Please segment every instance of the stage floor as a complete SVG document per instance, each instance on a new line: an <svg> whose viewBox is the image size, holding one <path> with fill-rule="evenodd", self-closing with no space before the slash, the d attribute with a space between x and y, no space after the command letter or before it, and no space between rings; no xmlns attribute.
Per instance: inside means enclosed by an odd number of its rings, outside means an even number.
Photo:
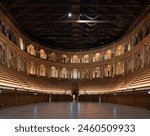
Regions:
<svg viewBox="0 0 150 136"><path fill-rule="evenodd" d="M53 102L51 103L42 103L27 105L23 106L13 107L1 110L0 111L0 118L3 119L81 119L129 119L150 119L150 111L149 111L145 109L127 106L114 104L106 103L102 103L82 102L76 102L78 103L72 102Z"/></svg>

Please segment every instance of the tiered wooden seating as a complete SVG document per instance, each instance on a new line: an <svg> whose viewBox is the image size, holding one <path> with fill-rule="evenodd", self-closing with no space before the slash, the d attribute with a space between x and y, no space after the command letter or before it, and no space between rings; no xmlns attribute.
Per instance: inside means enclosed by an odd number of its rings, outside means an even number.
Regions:
<svg viewBox="0 0 150 136"><path fill-rule="evenodd" d="M110 84L109 87L109 88L108 92L119 91L120 89L124 84L124 80L125 80L122 75L118 75L116 76L115 76L109 84Z"/></svg>
<svg viewBox="0 0 150 136"><path fill-rule="evenodd" d="M59 79L53 78L39 77L32 75L26 75L28 74L22 72L18 72L15 70L4 65L0 65L0 85L5 86L17 88L27 89L32 91L33 90L56 94L58 93L62 93L60 94L66 93L70 94L72 89L72 80L66 79ZM145 67L145 68L137 70L134 72L130 72L124 75L125 76L121 75L113 77L106 77L102 79L99 78L95 79L86 79L78 80L79 90L80 93L99 93L106 92L121 91L123 90L150 86L150 70L149 66Z"/></svg>
<svg viewBox="0 0 150 136"><path fill-rule="evenodd" d="M80 90L82 90L86 92L86 93L91 92L109 92L120 91L129 89L133 89L143 87L150 87L150 70L149 66L146 67L142 69L139 69L134 72L130 72L124 75L124 76L122 75L116 76L113 78L95 79L91 80L87 79L86 80L82 80L79 82Z"/></svg>
<svg viewBox="0 0 150 136"><path fill-rule="evenodd" d="M141 70L137 70L134 72L130 72L126 74L124 75L126 76L120 77L124 79L123 84L124 85L120 86L120 90L123 90L130 89L130 85L136 77L140 74Z"/></svg>
<svg viewBox="0 0 150 136"><path fill-rule="evenodd" d="M64 93L70 93L71 87L71 81L70 81L67 79L59 79L51 78L49 79L45 77L37 77L33 75L27 75L27 74L22 72L18 72L15 70L4 65L0 65L0 85L11 87L18 88L27 89L33 91L33 90L38 91L46 92L51 93L59 93L57 92Z"/></svg>
<svg viewBox="0 0 150 136"><path fill-rule="evenodd" d="M17 72L13 72L13 70L8 69L6 66L0 65L0 85L11 87L18 88L27 88L28 86L24 81L19 79L16 75Z"/></svg>
<svg viewBox="0 0 150 136"><path fill-rule="evenodd" d="M150 86L150 68L148 67L146 67L143 69L142 70L138 76L136 76L136 77L129 86L131 87L129 88L134 88L143 87Z"/></svg>
<svg viewBox="0 0 150 136"><path fill-rule="evenodd" d="M91 93L94 92L92 93L99 92L107 92L108 91L111 84L110 83L113 79L109 77L110 78L98 79L92 79L94 80L87 79L79 81L79 90L83 92L83 93L86 92L86 93L91 92Z"/></svg>

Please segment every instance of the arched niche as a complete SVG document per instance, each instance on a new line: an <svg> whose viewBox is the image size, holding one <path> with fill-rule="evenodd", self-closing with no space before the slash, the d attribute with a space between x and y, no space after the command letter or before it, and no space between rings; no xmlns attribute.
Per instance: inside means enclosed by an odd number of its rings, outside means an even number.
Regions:
<svg viewBox="0 0 150 136"><path fill-rule="evenodd" d="M40 76L46 76L46 69L45 65L41 64L40 67L40 73L39 71Z"/></svg>
<svg viewBox="0 0 150 136"><path fill-rule="evenodd" d="M62 68L62 73L61 77L64 78L68 78L68 73L67 68Z"/></svg>
<svg viewBox="0 0 150 136"><path fill-rule="evenodd" d="M116 75L119 75L124 74L124 63L121 61L120 61L116 63Z"/></svg>
<svg viewBox="0 0 150 136"><path fill-rule="evenodd" d="M36 52L35 48L31 43L27 48L27 52L30 54L34 56L36 56Z"/></svg>
<svg viewBox="0 0 150 136"><path fill-rule="evenodd" d="M90 72L88 68L84 68L82 71L82 78L85 79L89 79L90 77Z"/></svg>
<svg viewBox="0 0 150 136"><path fill-rule="evenodd" d="M101 74L101 70L100 67L95 67L93 71L93 78L100 78Z"/></svg>
<svg viewBox="0 0 150 136"><path fill-rule="evenodd" d="M116 54L115 52L116 56L119 56L123 54L124 53L124 49L123 45L120 45L116 47Z"/></svg>
<svg viewBox="0 0 150 136"><path fill-rule="evenodd" d="M105 77L111 77L112 75L112 66L111 65L107 65L104 70L105 70Z"/></svg>
<svg viewBox="0 0 150 136"><path fill-rule="evenodd" d="M97 62L100 61L100 53L96 53L93 58L93 62Z"/></svg>
<svg viewBox="0 0 150 136"><path fill-rule="evenodd" d="M56 67L52 66L51 69L51 77L57 78L58 76L58 69L57 71Z"/></svg>
<svg viewBox="0 0 150 136"><path fill-rule="evenodd" d="M20 36L19 39L19 46L21 50L24 50L24 43L22 38Z"/></svg>
<svg viewBox="0 0 150 136"><path fill-rule="evenodd" d="M71 59L71 63L80 63L80 57L79 59L78 55L73 55Z"/></svg>
<svg viewBox="0 0 150 136"><path fill-rule="evenodd" d="M44 50L45 49L41 49L39 52L41 60L42 59L47 59L47 55Z"/></svg>
<svg viewBox="0 0 150 136"><path fill-rule="evenodd" d="M62 57L62 63L67 63L68 62L68 58L67 55L63 54Z"/></svg>
<svg viewBox="0 0 150 136"><path fill-rule="evenodd" d="M33 75L37 74L36 73L36 68L35 63L31 61L28 69L29 69L29 73Z"/></svg>
<svg viewBox="0 0 150 136"><path fill-rule="evenodd" d="M3 43L0 42L0 63L4 63L5 61L5 47L4 49Z"/></svg>
<svg viewBox="0 0 150 136"><path fill-rule="evenodd" d="M112 57L112 49L111 51L110 49L106 51L104 57L105 60L113 58Z"/></svg>
<svg viewBox="0 0 150 136"><path fill-rule="evenodd" d="M84 55L83 57L83 61L81 62L85 63L89 63L89 55Z"/></svg>
<svg viewBox="0 0 150 136"><path fill-rule="evenodd" d="M56 53L53 52L49 55L49 59L52 61L56 61Z"/></svg>

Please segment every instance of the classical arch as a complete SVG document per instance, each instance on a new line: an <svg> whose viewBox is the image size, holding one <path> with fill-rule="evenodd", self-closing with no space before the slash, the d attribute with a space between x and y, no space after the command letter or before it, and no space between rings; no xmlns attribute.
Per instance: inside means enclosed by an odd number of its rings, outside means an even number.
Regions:
<svg viewBox="0 0 150 136"><path fill-rule="evenodd" d="M21 50L24 50L24 43L21 37L19 39L19 46Z"/></svg>
<svg viewBox="0 0 150 136"><path fill-rule="evenodd" d="M132 50L131 49L131 42L129 41L127 45L128 51Z"/></svg>
<svg viewBox="0 0 150 136"><path fill-rule="evenodd" d="M100 78L101 74L101 70L100 67L96 67L93 71L93 78Z"/></svg>
<svg viewBox="0 0 150 136"><path fill-rule="evenodd" d="M27 52L30 54L34 56L36 56L36 52L35 48L31 43L27 48Z"/></svg>
<svg viewBox="0 0 150 136"><path fill-rule="evenodd" d="M40 58L45 59L47 59L47 55L43 49L42 48L39 52L40 54Z"/></svg>
<svg viewBox="0 0 150 136"><path fill-rule="evenodd" d="M41 63L40 68L40 73L39 71L40 76L46 76L46 70L45 65L42 65Z"/></svg>
<svg viewBox="0 0 150 136"><path fill-rule="evenodd" d="M122 61L118 61L120 62L117 62L116 67L116 75L119 75L124 74L124 63Z"/></svg>
<svg viewBox="0 0 150 136"><path fill-rule="evenodd" d="M112 57L112 51L111 50L107 50L104 55L104 58L105 60L113 58Z"/></svg>
<svg viewBox="0 0 150 136"><path fill-rule="evenodd" d="M54 78L58 77L58 69L57 71L56 67L51 67L51 77L56 77Z"/></svg>
<svg viewBox="0 0 150 136"><path fill-rule="evenodd" d="M81 62L85 63L89 63L89 55L84 55L83 57L83 61Z"/></svg>
<svg viewBox="0 0 150 136"><path fill-rule="evenodd" d="M29 73L35 75L36 73L36 67L34 63L35 62L30 62L29 69Z"/></svg>
<svg viewBox="0 0 150 136"><path fill-rule="evenodd" d="M119 56L123 54L124 53L124 49L123 45L120 45L116 47L116 56Z"/></svg>
<svg viewBox="0 0 150 136"><path fill-rule="evenodd" d="M126 63L127 71L128 72L132 70L132 58L130 57L126 59Z"/></svg>
<svg viewBox="0 0 150 136"><path fill-rule="evenodd" d="M110 77L112 74L112 66L111 65L107 65L105 68L105 75L106 77Z"/></svg>
<svg viewBox="0 0 150 136"><path fill-rule="evenodd" d="M78 72L77 68L74 68L72 71L72 77L73 79L77 79L78 77Z"/></svg>
<svg viewBox="0 0 150 136"><path fill-rule="evenodd" d="M68 72L66 68L62 68L62 70L61 77L64 78L68 78Z"/></svg>
<svg viewBox="0 0 150 136"><path fill-rule="evenodd" d="M52 61L56 61L56 53L53 52L49 55L49 59Z"/></svg>
<svg viewBox="0 0 150 136"><path fill-rule="evenodd" d="M67 55L63 54L62 57L62 61L63 63L67 63L68 62L68 58Z"/></svg>
<svg viewBox="0 0 150 136"><path fill-rule="evenodd" d="M132 36L131 43L131 47L135 47L136 43L136 36L134 36L133 38Z"/></svg>
<svg viewBox="0 0 150 136"><path fill-rule="evenodd" d="M93 58L93 62L97 62L100 61L100 53L96 53Z"/></svg>
<svg viewBox="0 0 150 136"><path fill-rule="evenodd" d="M142 64L142 52L140 50L135 56L135 68L138 68L136 69L141 68Z"/></svg>
<svg viewBox="0 0 150 136"><path fill-rule="evenodd" d="M15 53L11 50L9 48L8 53L8 65L14 67L15 67L16 62L16 58Z"/></svg>
<svg viewBox="0 0 150 136"><path fill-rule="evenodd" d="M80 63L80 57L79 59L78 55L73 55L71 59L71 63Z"/></svg>
<svg viewBox="0 0 150 136"><path fill-rule="evenodd" d="M82 77L83 79L87 78L88 80L90 77L90 72L88 68L84 68L82 71Z"/></svg>

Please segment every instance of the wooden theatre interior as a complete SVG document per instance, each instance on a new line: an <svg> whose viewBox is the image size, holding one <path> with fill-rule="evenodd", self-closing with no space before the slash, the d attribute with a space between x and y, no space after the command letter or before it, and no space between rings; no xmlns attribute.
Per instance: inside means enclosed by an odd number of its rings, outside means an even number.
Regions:
<svg viewBox="0 0 150 136"><path fill-rule="evenodd" d="M150 0L108 0L104 1L100 0L39 0L35 1L31 0L1 0L0 3L0 109L9 107L41 102L65 101L69 102L73 101L84 102L106 102L139 107L144 108L150 108Z"/></svg>

